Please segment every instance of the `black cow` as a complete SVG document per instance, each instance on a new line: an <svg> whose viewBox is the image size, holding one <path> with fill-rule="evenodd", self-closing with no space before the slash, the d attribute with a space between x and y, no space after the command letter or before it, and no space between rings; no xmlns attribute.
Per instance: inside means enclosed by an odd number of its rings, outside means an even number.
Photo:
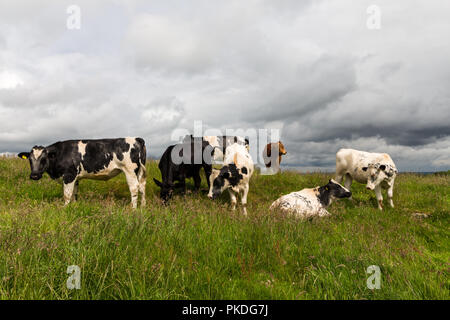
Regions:
<svg viewBox="0 0 450 320"><path fill-rule="evenodd" d="M114 177L124 171L131 194L131 200L133 208L137 208L138 192L142 194L141 206L145 206L146 166L146 148L143 138L128 138L88 140L72 140L57 142L46 147L42 146L34 146L30 152L23 152L18 154L19 158L29 159L31 170L30 179L39 180L46 171L52 179L63 179L65 206L77 196L79 179L92 179L107 180Z"/></svg>
<svg viewBox="0 0 450 320"><path fill-rule="evenodd" d="M162 183L154 178L154 182L161 188L160 195L163 202L167 202L171 197L175 188L181 188L184 194L186 190L185 179L193 177L194 181L195 191L199 190L201 184L200 169L203 168L205 172L207 182L209 188L209 179L212 169L211 159L214 149L208 142L198 138L193 138L188 141L178 144L170 146L166 149L161 158L158 166L161 172L162 178ZM176 181L180 182L175 184Z"/></svg>

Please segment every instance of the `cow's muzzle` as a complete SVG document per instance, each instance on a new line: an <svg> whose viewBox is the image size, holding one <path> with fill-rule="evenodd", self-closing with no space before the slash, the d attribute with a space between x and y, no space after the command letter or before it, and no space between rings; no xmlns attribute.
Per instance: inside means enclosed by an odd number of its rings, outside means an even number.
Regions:
<svg viewBox="0 0 450 320"><path fill-rule="evenodd" d="M42 178L42 174L39 174L34 173L30 174L30 179L34 180L38 180Z"/></svg>
<svg viewBox="0 0 450 320"><path fill-rule="evenodd" d="M209 194L208 197L213 200L214 200L220 196L220 193L211 193L213 194Z"/></svg>

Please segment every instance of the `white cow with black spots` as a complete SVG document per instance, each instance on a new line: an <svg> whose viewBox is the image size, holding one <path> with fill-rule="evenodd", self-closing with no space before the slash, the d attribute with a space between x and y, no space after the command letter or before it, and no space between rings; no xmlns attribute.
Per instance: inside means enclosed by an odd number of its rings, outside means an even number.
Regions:
<svg viewBox="0 0 450 320"><path fill-rule="evenodd" d="M273 202L270 208L272 210L276 210L293 215L298 218L311 218L315 216L321 217L330 215L330 213L325 209L331 204L333 200L340 198L347 198L351 196L351 192L340 184L333 180L329 180L328 184L320 187L310 188L305 189L282 196Z"/></svg>
<svg viewBox="0 0 450 320"><path fill-rule="evenodd" d="M380 189L387 189L387 194L391 208L395 206L392 199L395 179L398 171L391 157L386 153L372 153L350 149L340 149L336 154L336 181L342 183L345 176L344 186L350 190L353 179L360 183L366 184L366 188L375 191L379 209L383 210L383 197Z"/></svg>
<svg viewBox="0 0 450 320"><path fill-rule="evenodd" d="M219 170L214 168L210 176L210 188L208 197L212 199L216 198L225 190L229 191L233 211L235 210L237 202L237 196L240 195L244 215L247 215L246 207L247 201L247 197L249 190L249 182L254 170L254 164L246 146L238 143L234 143L226 148L224 160L224 166Z"/></svg>

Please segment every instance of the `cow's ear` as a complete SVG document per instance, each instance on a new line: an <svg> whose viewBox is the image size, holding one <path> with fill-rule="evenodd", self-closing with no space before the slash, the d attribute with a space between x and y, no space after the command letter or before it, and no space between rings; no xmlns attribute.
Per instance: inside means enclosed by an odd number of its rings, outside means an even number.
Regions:
<svg viewBox="0 0 450 320"><path fill-rule="evenodd" d="M367 171L368 167L363 167L362 169L363 171Z"/></svg>
<svg viewBox="0 0 450 320"><path fill-rule="evenodd" d="M386 166L384 165L380 165L380 167L379 168L384 171L386 168Z"/></svg>
<svg viewBox="0 0 450 320"><path fill-rule="evenodd" d="M160 187L161 189L163 185L160 181L157 180L157 179L153 178L154 181L156 185Z"/></svg>
<svg viewBox="0 0 450 320"><path fill-rule="evenodd" d="M24 159L28 159L30 155L30 153L28 152L22 152L18 154L18 157Z"/></svg>

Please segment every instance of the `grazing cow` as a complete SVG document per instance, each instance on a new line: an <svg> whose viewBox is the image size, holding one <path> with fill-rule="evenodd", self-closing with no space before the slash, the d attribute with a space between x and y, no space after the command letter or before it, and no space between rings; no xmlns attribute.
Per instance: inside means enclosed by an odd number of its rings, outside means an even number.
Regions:
<svg viewBox="0 0 450 320"><path fill-rule="evenodd" d="M335 198L345 198L351 196L351 192L340 184L333 180L329 180L328 184L318 187L305 189L282 196L272 203L270 209L272 210L277 209L300 218L309 218L314 216L318 216L320 217L330 215L330 214L326 209L332 202Z"/></svg>
<svg viewBox="0 0 450 320"><path fill-rule="evenodd" d="M345 175L345 180L344 184L347 189L350 189L353 178L360 183L366 184L366 188L370 190L374 190L378 201L378 209L383 210L383 200L381 188L386 189L389 200L390 206L394 207L392 198L395 178L398 172L394 163L390 156L385 153L372 153L360 151L352 149L340 149L336 154L336 180L341 183Z"/></svg>
<svg viewBox="0 0 450 320"><path fill-rule="evenodd" d="M249 139L238 136L204 136L203 139L209 142L209 144L216 148L214 155L214 160L219 161L223 161L225 153L227 148L235 143L245 146L249 151Z"/></svg>
<svg viewBox="0 0 450 320"><path fill-rule="evenodd" d="M141 193L141 206L145 206L146 167L146 148L143 138L127 138L88 140L72 140L55 143L46 147L42 146L34 146L30 152L23 152L18 154L19 158L28 159L31 167L30 179L37 180L42 178L43 173L47 172L52 179L62 179L63 184L65 205L77 197L79 179L90 179L107 180L116 176L124 171L131 195L131 201L133 208L137 208L138 193Z"/></svg>
<svg viewBox="0 0 450 320"><path fill-rule="evenodd" d="M282 156L287 154L287 152L282 142L280 141L277 143L271 143L267 144L263 152L263 157L265 165L268 168L274 167L277 171L280 167ZM272 152L275 152L274 157L278 154L277 162L274 164L271 163L272 158Z"/></svg>
<svg viewBox="0 0 450 320"><path fill-rule="evenodd" d="M246 147L237 143L236 143L227 147L224 160L224 165L220 170L214 169L210 177L210 188L208 197L212 199L217 198L226 188L229 192L233 210L235 210L237 201L237 195L241 195L241 200L244 215L247 215L246 207L249 188L249 180L253 173L254 169L253 161Z"/></svg>
<svg viewBox="0 0 450 320"><path fill-rule="evenodd" d="M214 149L208 142L195 138L180 144L170 146L166 149L161 158L158 166L162 176L162 183L154 178L154 182L161 188L160 192L160 196L165 204L172 196L175 188L181 188L184 194L186 190L185 179L192 177L194 180L195 191L199 190L201 184L200 169L204 168L207 182L209 188L209 179L212 169L211 159ZM176 180L180 183L175 184Z"/></svg>

